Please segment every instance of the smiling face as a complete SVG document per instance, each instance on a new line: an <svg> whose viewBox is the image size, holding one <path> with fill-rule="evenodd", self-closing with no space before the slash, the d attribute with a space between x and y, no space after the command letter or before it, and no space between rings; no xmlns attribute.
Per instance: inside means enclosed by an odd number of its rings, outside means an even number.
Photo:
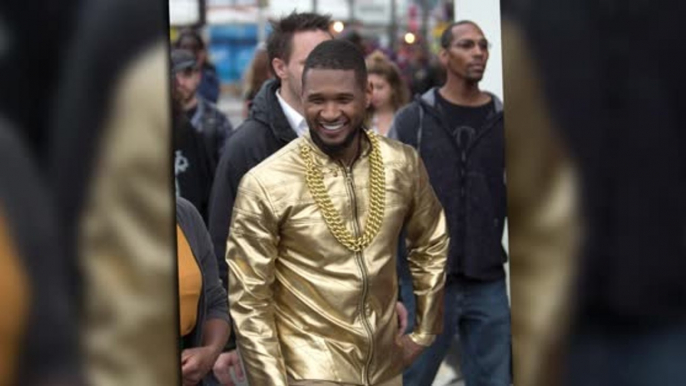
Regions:
<svg viewBox="0 0 686 386"><path fill-rule="evenodd" d="M312 68L305 72L303 82L303 105L305 115L313 142L323 151L331 156L337 156L350 149L361 130L371 98L372 92L371 86L367 82L364 88L356 77L354 70L341 70Z"/></svg>

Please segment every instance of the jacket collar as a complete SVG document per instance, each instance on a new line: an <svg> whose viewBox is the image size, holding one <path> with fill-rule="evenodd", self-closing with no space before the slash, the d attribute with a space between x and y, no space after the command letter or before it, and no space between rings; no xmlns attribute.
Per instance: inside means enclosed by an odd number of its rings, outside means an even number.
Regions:
<svg viewBox="0 0 686 386"><path fill-rule="evenodd" d="M285 143L287 143L297 138L295 131L291 128L290 124L283 111L279 103L275 93L280 86L280 80L272 79L263 84L253 101L249 117L268 126L276 137Z"/></svg>
<svg viewBox="0 0 686 386"><path fill-rule="evenodd" d="M330 156L325 153L316 145L312 139L309 131L302 136L303 143L304 142L312 148L312 154L314 155L315 161L318 165L325 165L329 164L334 163L338 165L339 163L331 158ZM371 135L375 135L374 133L370 133L368 129L364 128L362 130L362 147L360 155L357 159L353 164L357 162L359 159L368 157L372 149L370 141L368 137Z"/></svg>

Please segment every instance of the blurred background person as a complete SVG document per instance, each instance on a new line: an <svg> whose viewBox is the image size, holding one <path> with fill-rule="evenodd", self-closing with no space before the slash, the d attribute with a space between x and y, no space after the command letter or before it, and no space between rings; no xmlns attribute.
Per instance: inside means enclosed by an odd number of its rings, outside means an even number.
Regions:
<svg viewBox="0 0 686 386"><path fill-rule="evenodd" d="M181 361L182 381L183 386L206 385L217 385L211 370L230 336L230 320L228 312L228 298L218 274L217 263L210 238L204 222L192 204L183 198L176 198L176 211L177 263L178 269Z"/></svg>
<svg viewBox="0 0 686 386"><path fill-rule="evenodd" d="M244 81L243 85L244 89L243 94L243 100L244 102L242 115L243 119L247 119L254 99L264 82L273 78L270 66L268 53L266 48L266 44L260 43L256 48L255 53L251 62L244 75Z"/></svg>
<svg viewBox="0 0 686 386"><path fill-rule="evenodd" d="M207 223L209 201L215 170L212 159L215 150L210 148L202 135L194 128L183 107L184 103L182 88L178 87L178 79L177 72L182 70L189 62L189 58L180 51L172 52L172 61L171 65L172 77L171 93L172 97L172 124L174 156L173 161L173 167L175 179L175 191L177 197L182 197L192 203ZM194 60L191 55L190 64Z"/></svg>
<svg viewBox="0 0 686 386"><path fill-rule="evenodd" d="M215 104L218 102L220 94L220 83L215 66L210 62L205 42L200 34L196 31L189 28L181 31L174 47L184 49L191 51L196 57L201 74L198 92L203 98Z"/></svg>
<svg viewBox="0 0 686 386"><path fill-rule="evenodd" d="M201 75L199 66L195 57L192 52L182 49L174 49L171 53L176 92L187 119L202 137L209 152L212 170L215 169L224 146L227 139L232 133L233 128L227 117L217 109L216 105L208 101L198 94Z"/></svg>
<svg viewBox="0 0 686 386"><path fill-rule="evenodd" d="M0 110L4 119L11 123L39 168L49 165L49 161L51 115L47 113L51 108L55 92L60 85L60 62L64 59L65 49L73 38L78 25L78 15L84 0L65 0L58 3L51 0L34 0L28 8L26 3L10 1L0 1L0 83L3 89L17 91L10 93L0 93Z"/></svg>
<svg viewBox="0 0 686 386"><path fill-rule="evenodd" d="M364 55L368 54L367 50L367 46L364 38L358 30L352 26L343 31L343 32L335 38L345 40L356 46Z"/></svg>
<svg viewBox="0 0 686 386"><path fill-rule="evenodd" d="M373 91L369 114L366 124L368 128L381 135L386 136L390 128L396 112L406 105L409 101L409 91L396 65L392 62L380 51L375 51L366 58L368 75L369 80L373 87Z"/></svg>
<svg viewBox="0 0 686 386"><path fill-rule="evenodd" d="M513 367L513 384L536 386L561 385L560 371L563 366L561 356L565 350L563 342L569 328L570 314L571 286L578 254L578 184L568 151L554 124L541 82L540 74L535 67L531 50L520 25L513 20L511 15L503 13L502 24L505 90L507 123L505 127L508 204L508 225L509 237Z"/></svg>
<svg viewBox="0 0 686 386"><path fill-rule="evenodd" d="M180 378L174 222L173 180L170 168L172 136L170 117L170 84L167 9L164 3L133 0L88 0L82 2L74 39L60 49L64 56L49 63L60 66L62 77L51 108L50 179L60 219L59 231L64 235L68 256L78 266L79 292L73 296L81 302L82 317L79 326L87 384L100 385L176 385Z"/></svg>
<svg viewBox="0 0 686 386"><path fill-rule="evenodd" d="M567 357L567 383L571 385L680 385L686 383L683 359L686 355L686 244L684 240L686 198L686 138L682 114L684 107L683 87L685 79L681 57L685 47L683 13L686 8L682 2L664 1L659 3L610 1L602 3L582 3L560 0L550 2L534 1L519 8L515 14L525 31L556 124L578 172L583 230L579 269ZM577 54L574 61L562 59L563 48ZM596 42L590 50L585 43L589 38ZM634 55L639 46L642 55Z"/></svg>
<svg viewBox="0 0 686 386"><path fill-rule="evenodd" d="M425 43L421 40L414 44L408 45L405 52L407 56L405 64L402 68L402 73L409 88L412 96L421 95L433 87L439 86L443 84L445 80L445 75L444 71L436 60L429 51Z"/></svg>
<svg viewBox="0 0 686 386"><path fill-rule="evenodd" d="M50 0L37 0L29 7L19 2L0 2L0 83L4 89L15 92L0 94L0 268L0 385L57 386L83 384L83 357L79 347L79 292L75 289L74 258L66 250L62 230L64 225L57 212L54 191L43 169L50 164L51 111L55 91L60 85L60 67L66 47L73 38L80 1L66 1L58 5Z"/></svg>
<svg viewBox="0 0 686 386"><path fill-rule="evenodd" d="M68 257L65 253L53 201L54 196L43 179L27 146L16 134L16 128L0 118L0 185L0 295L0 385L58 386L81 385L83 380L80 351L78 347L78 304L68 286L72 281Z"/></svg>
<svg viewBox="0 0 686 386"><path fill-rule="evenodd" d="M563 337L545 337L557 346L546 351L536 368L558 370L538 384L647 386L686 384L683 362L686 355L686 244L683 239L686 226L686 138L682 113L685 107L683 57L685 42L683 16L686 4L678 1L646 2L581 2L565 0L537 1L502 2L509 18L522 32L521 46L529 56L512 63L507 55L505 70L519 63L520 71L512 78L506 77L506 90L523 90L510 87L510 81L523 73L533 85L539 85L543 97L531 100L532 109L508 111L508 169L513 138L527 125L511 126L511 118L535 109L549 118L548 130L554 131L577 176L579 203L578 213L569 213L568 208L546 204L545 221L538 231L527 235L527 245L519 245L518 254L547 246L556 261L569 252L567 240L574 230L570 227L565 234L550 228L549 223L560 224L559 215L579 215L581 225L579 246L573 245L576 253L574 287L566 296L571 303L569 311L551 314L542 326L549 331L556 331L561 324ZM521 297L513 286L513 313L517 304L528 306L523 312L537 312L535 305L550 303L555 297L533 303L534 296ZM540 175L552 182L562 180L564 169L539 168ZM512 232L535 219L527 212L512 215ZM516 270L538 267L539 262L527 261ZM530 147L533 138L540 144L540 139L528 134L521 142ZM540 335L529 334L528 341L540 340ZM518 324L516 329L525 334L524 324ZM531 172L528 181L536 183L537 179ZM527 160L531 153L519 151Z"/></svg>
<svg viewBox="0 0 686 386"><path fill-rule="evenodd" d="M460 368L468 386L487 385L509 386L511 379L511 346L510 313L504 264L508 257L501 243L507 211L506 202L503 104L494 94L481 90L479 84L483 78L489 58L489 43L480 27L471 21L459 21L447 26L441 36L439 58L447 73L447 80L443 86L430 89L397 114L389 136L416 148L425 163L431 182L445 210L451 239L446 282L444 329L434 344L405 371L404 380L407 385L431 385L454 337L459 335ZM412 316L412 283L406 279L406 269L401 266L400 274L402 301L408 303L408 311ZM407 258L402 254L398 260L402 264Z"/></svg>

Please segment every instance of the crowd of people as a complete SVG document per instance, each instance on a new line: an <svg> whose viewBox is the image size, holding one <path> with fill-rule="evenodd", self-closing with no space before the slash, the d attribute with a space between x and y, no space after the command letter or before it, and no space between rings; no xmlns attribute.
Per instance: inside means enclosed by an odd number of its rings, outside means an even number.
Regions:
<svg viewBox="0 0 686 386"><path fill-rule="evenodd" d="M220 88L200 34L183 30L171 51L174 141L174 170L177 200L177 237L183 385L209 384L232 385L245 380L252 385L431 385L455 336L459 336L460 368L467 385L511 385L510 314L504 267L507 257L502 245L506 206L502 101L478 87L488 63L489 41L474 21L453 22L444 31L438 56L443 75L429 66L420 51L413 63L402 68L381 50L366 52L348 38L332 36L330 17L312 13L294 13L274 21L266 44L259 47L246 75L244 121L234 129L216 105Z"/></svg>
<svg viewBox="0 0 686 386"><path fill-rule="evenodd" d="M156 385L193 384L400 384L429 384L446 347L458 334L466 385L507 384L510 337L502 337L510 318L503 291L501 263L505 256L496 240L502 225L504 172L500 169L502 102L477 88L491 49L481 30L469 22L446 28L436 59L408 46L384 54L397 65L413 98L398 109L388 107L385 86L373 73L374 48L361 54L328 33L320 16L298 14L275 22L275 32L255 60L244 123L232 131L213 119L192 121L203 101L212 111L221 92L202 39L190 30L170 59L166 4L136 0L39 2L32 7L16 2L1 2L5 47L0 75L7 90L0 104L0 223L1 385ZM680 119L683 71L678 54L684 38L680 1L660 5L615 1L526 0L501 3L505 91L507 102L507 198L512 298L512 334L517 385L684 385L686 246L683 242L686 144ZM174 132L170 118L170 77L174 94Z"/></svg>

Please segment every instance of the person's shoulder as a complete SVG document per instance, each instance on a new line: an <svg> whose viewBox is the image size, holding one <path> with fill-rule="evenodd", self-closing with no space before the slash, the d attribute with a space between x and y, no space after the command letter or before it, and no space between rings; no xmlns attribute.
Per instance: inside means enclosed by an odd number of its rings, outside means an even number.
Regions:
<svg viewBox="0 0 686 386"><path fill-rule="evenodd" d="M217 77L217 70L215 66L211 63L207 62L203 65L202 71L204 75L212 76L213 77Z"/></svg>
<svg viewBox="0 0 686 386"><path fill-rule="evenodd" d="M294 181L302 175L296 171L300 164L299 159L299 144L302 139L296 139L248 170L241 179L239 186L239 190L257 197L268 197L269 202L279 201L291 191L289 187L293 186Z"/></svg>
<svg viewBox="0 0 686 386"><path fill-rule="evenodd" d="M414 165L418 156L416 150L411 146L400 141L386 137L378 136L381 153L386 165L405 165L409 164Z"/></svg>
<svg viewBox="0 0 686 386"><path fill-rule="evenodd" d="M492 104L496 113L499 113L503 111L504 107L503 101L495 94L491 92L487 91L484 91L484 94L488 96L490 99L489 104Z"/></svg>
<svg viewBox="0 0 686 386"><path fill-rule="evenodd" d="M416 95L411 101L401 108L396 112L396 116L405 116L407 117L415 115L419 113L419 109L421 108L421 104L418 97Z"/></svg>
<svg viewBox="0 0 686 386"><path fill-rule="evenodd" d="M412 123L419 119L420 111L421 109L425 108L425 102L421 102L427 97L417 94L410 102L401 108L397 111L393 122L402 127L407 126Z"/></svg>
<svg viewBox="0 0 686 386"><path fill-rule="evenodd" d="M261 142L265 141L268 136L272 135L271 130L267 124L253 118L249 118L244 121L234 130L232 135L228 139L226 145L225 145L227 149L240 150L254 147Z"/></svg>
<svg viewBox="0 0 686 386"><path fill-rule="evenodd" d="M303 138L299 138L290 142L274 153L270 155L249 171L251 173L259 178L263 178L267 179L267 175L274 177L275 173L282 174L286 176L290 175L292 170L292 166L298 163L296 157L299 157L300 144L305 140Z"/></svg>
<svg viewBox="0 0 686 386"><path fill-rule="evenodd" d="M211 101L206 98L201 96L197 96L198 100L203 104L207 112L215 114L219 114L224 115L220 110L215 102Z"/></svg>
<svg viewBox="0 0 686 386"><path fill-rule="evenodd" d="M389 136L394 139L397 139L403 142L407 142L414 138L414 134L418 128L421 105L421 102L416 98L397 111L394 117L391 128L389 132Z"/></svg>
<svg viewBox="0 0 686 386"><path fill-rule="evenodd" d="M182 228L185 228L186 226L200 222L202 225L203 221L202 218L198 211L192 203L186 199L182 197L176 197L176 215L177 221Z"/></svg>
<svg viewBox="0 0 686 386"><path fill-rule="evenodd" d="M200 253L202 248L209 243L209 237L205 222L196 208L191 202L181 197L176 197L176 216L177 224L183 233L191 248L194 254L199 252L199 257L203 259L204 253Z"/></svg>

